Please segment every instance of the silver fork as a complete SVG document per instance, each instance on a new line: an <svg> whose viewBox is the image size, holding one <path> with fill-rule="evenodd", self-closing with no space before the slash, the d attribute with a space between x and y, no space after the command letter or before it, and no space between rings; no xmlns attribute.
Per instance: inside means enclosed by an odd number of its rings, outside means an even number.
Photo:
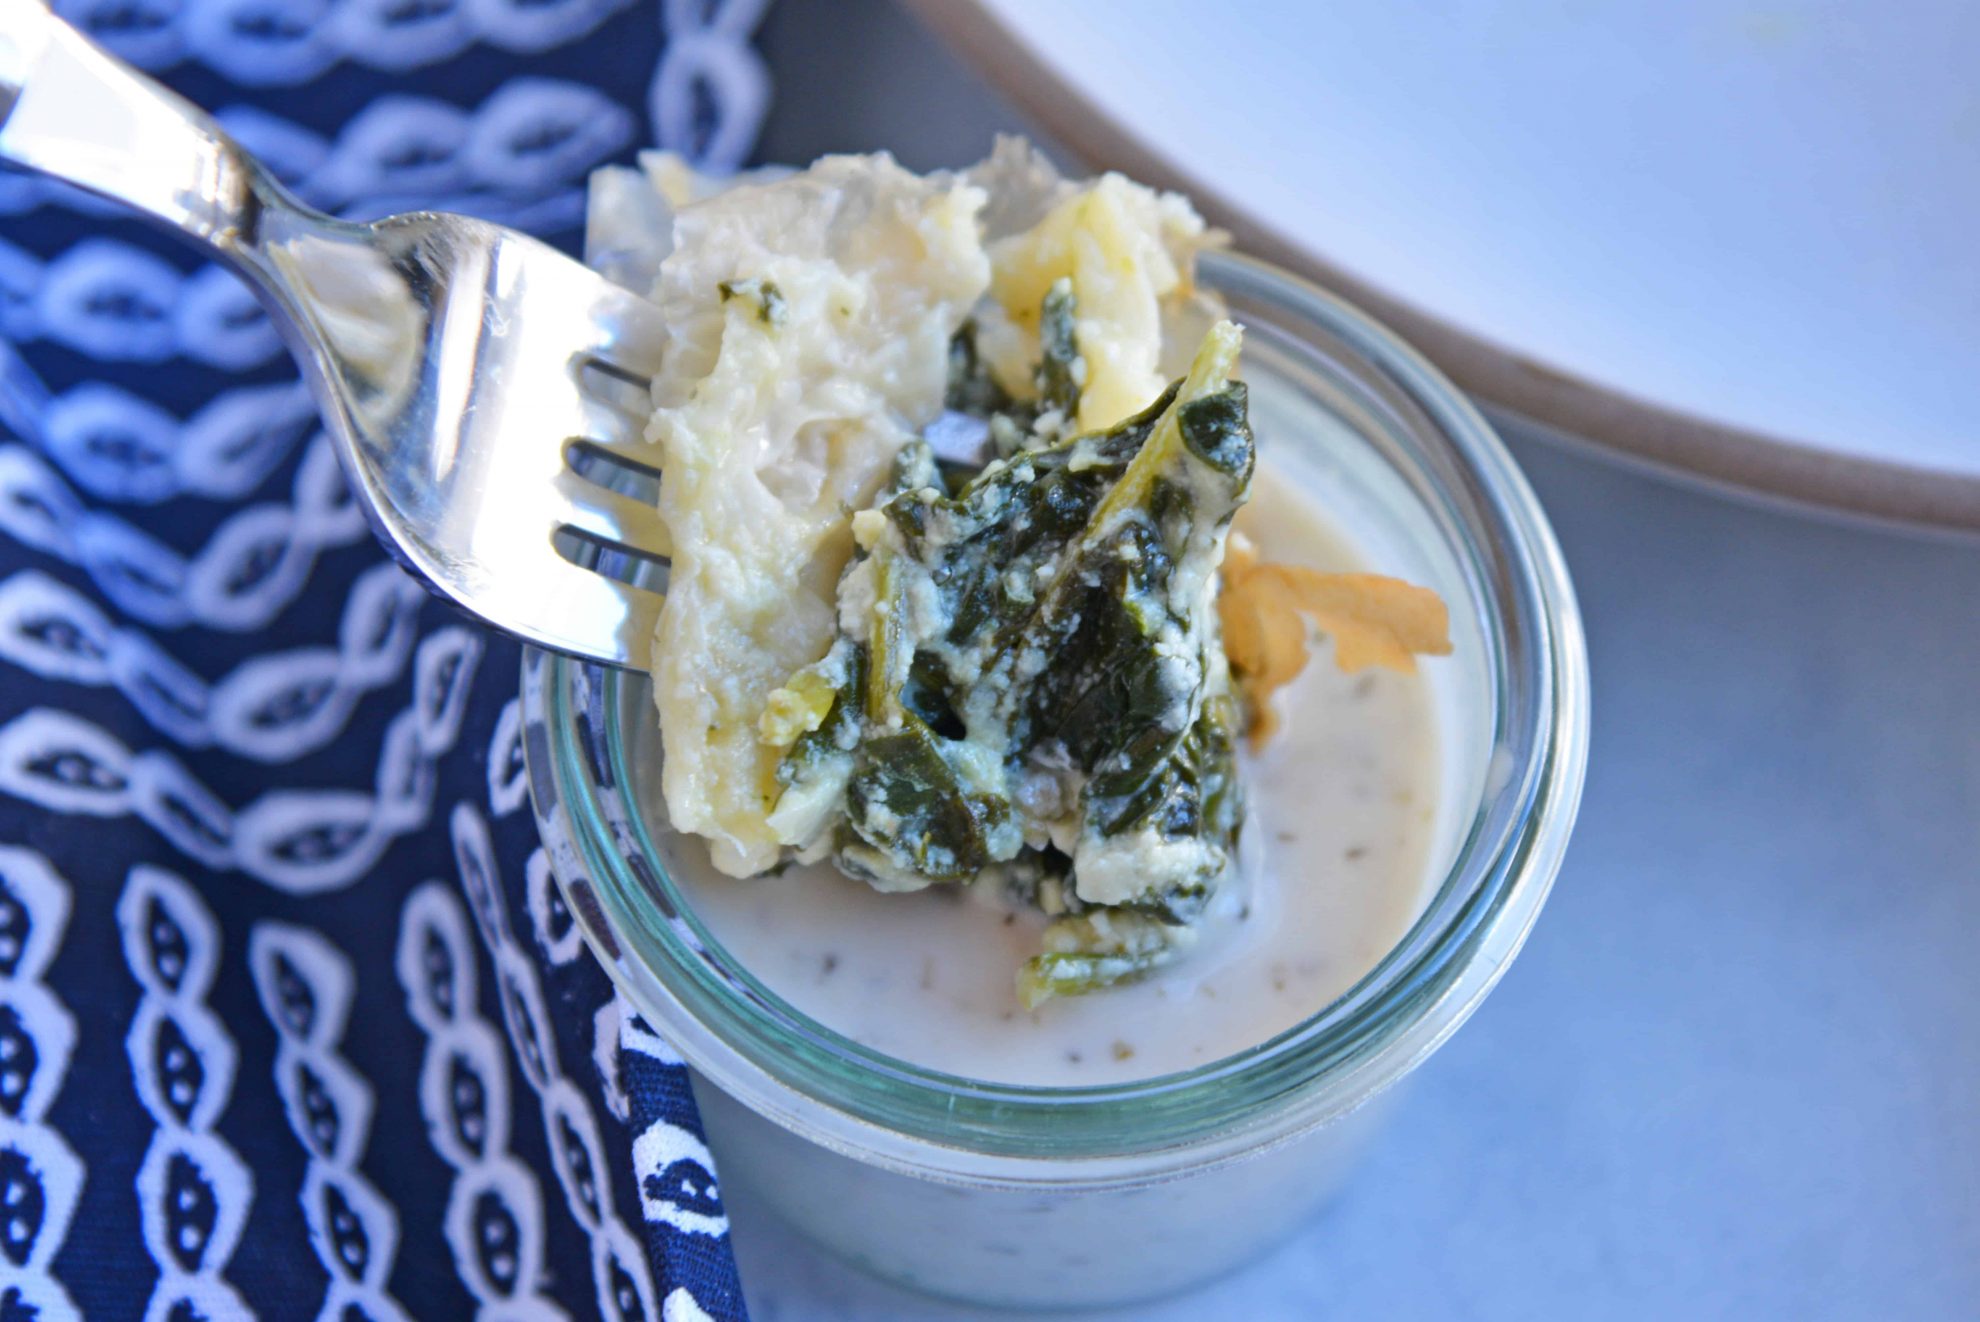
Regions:
<svg viewBox="0 0 1980 1322"><path fill-rule="evenodd" d="M657 309L550 247L513 231L459 215L412 212L361 225L304 208L199 110L105 54L35 0L0 0L0 156L135 208L216 253L252 283L308 379L342 460L380 539L426 586L495 627L534 644L617 666L646 669L661 593L603 572L654 582L670 544L653 503L618 491L631 474L658 476L658 449L644 439L648 383L658 367L662 334Z"/></svg>

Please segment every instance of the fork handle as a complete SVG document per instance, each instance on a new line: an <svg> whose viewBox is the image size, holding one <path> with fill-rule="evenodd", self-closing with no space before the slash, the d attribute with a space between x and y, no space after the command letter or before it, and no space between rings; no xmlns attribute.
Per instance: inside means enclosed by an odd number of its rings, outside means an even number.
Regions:
<svg viewBox="0 0 1980 1322"><path fill-rule="evenodd" d="M290 206L281 189L202 111L112 57L51 12L43 0L0 0L0 159L44 173L136 209L243 264L252 265L260 212L269 206Z"/></svg>

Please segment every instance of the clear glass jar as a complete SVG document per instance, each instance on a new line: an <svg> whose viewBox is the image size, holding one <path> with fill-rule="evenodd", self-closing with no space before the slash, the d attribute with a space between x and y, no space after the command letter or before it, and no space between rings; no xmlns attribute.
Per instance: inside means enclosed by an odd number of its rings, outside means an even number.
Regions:
<svg viewBox="0 0 1980 1322"><path fill-rule="evenodd" d="M1228 1270L1278 1241L1337 1189L1379 1121L1385 1093L1455 1030L1503 972L1530 929L1558 869L1579 799L1587 752L1588 680L1583 638L1568 576L1540 509L1502 445L1472 406L1416 354L1351 307L1276 269L1232 254L1205 256L1200 275L1248 329L1244 363L1263 463L1295 466L1328 510L1353 511L1352 532L1372 565L1437 589L1451 607L1455 655L1434 665L1446 770L1441 879L1404 939L1348 993L1280 1037L1192 1071L1104 1087L1032 1088L937 1074L862 1047L798 1013L736 963L699 921L669 876L658 790L657 735L647 679L536 652L525 659L523 685L530 783L556 874L593 950L633 1003L689 1062L722 1181L751 1192L821 1245L884 1276L944 1296L1010 1306L1095 1306L1163 1295Z"/></svg>

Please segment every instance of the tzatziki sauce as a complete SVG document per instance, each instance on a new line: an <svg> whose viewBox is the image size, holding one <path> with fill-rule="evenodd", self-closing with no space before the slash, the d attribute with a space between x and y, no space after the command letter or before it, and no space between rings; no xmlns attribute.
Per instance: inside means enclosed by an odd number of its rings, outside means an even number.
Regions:
<svg viewBox="0 0 1980 1322"><path fill-rule="evenodd" d="M1056 1087L1108 1084L1195 1068L1266 1041L1316 1014L1358 981L1400 940L1426 900L1441 778L1436 704L1423 677L1378 669L1343 674L1323 636L1303 673L1279 695L1281 727L1262 749L1247 750L1240 760L1249 810L1237 874L1222 886L1194 948L1176 963L1136 982L1021 1009L1014 974L1037 947L1046 918L961 888L939 886L908 894L881 893L823 863L743 880L709 867L700 841L674 837L668 843L675 878L700 919L735 960L796 1010L856 1042L924 1069L1001 1083ZM1344 573L1369 567L1319 506L1266 464L1236 525L1268 559Z"/></svg>

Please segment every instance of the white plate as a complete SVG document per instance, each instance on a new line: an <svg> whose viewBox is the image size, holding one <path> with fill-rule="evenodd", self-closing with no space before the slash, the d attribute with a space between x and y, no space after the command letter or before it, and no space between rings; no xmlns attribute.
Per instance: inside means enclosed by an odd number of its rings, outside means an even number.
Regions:
<svg viewBox="0 0 1980 1322"><path fill-rule="evenodd" d="M1303 270L1370 307L1485 401L1602 446L1735 487L1866 515L1941 527L1980 529L1980 86L1980 6L1964 0L1605 3L1601 0L914 0L921 15L1078 155L1187 190L1248 249Z"/></svg>

